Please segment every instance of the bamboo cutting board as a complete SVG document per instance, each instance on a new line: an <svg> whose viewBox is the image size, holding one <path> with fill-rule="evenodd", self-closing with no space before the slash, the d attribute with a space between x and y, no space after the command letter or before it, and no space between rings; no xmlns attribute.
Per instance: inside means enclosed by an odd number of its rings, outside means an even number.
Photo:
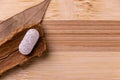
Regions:
<svg viewBox="0 0 120 80"><path fill-rule="evenodd" d="M59 80L63 79L64 80L81 80L79 79L86 80L119 80L120 78L120 20L120 13L119 15L120 9L119 0L110 0L112 1L106 0L52 0L52 1L47 11L46 15L42 24L43 29L44 28L46 35L46 39L48 43L48 52L40 58L37 58L33 59L21 67L17 67L9 71L3 75L0 79L1 80L41 80L39 79L46 80L55 80L53 79ZM43 0L13 0L9 1L1 0L0 3L0 16L0 21L3 21L15 14L22 11L27 8L32 6L42 1Z"/></svg>

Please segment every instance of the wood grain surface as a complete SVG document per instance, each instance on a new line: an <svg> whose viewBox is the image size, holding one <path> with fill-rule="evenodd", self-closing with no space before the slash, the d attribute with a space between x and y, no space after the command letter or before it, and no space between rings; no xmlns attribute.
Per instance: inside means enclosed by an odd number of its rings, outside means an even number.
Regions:
<svg viewBox="0 0 120 80"><path fill-rule="evenodd" d="M17 67L9 71L2 76L1 75L0 80L41 80L39 79L46 80L55 80L53 79L59 80L63 79L64 80L81 80L79 79L86 80L119 80L120 78L120 20L120 13L119 15L120 9L119 0L66 0L52 0L52 1L48 9L42 25L45 31L48 44L48 53L47 53L40 58L36 58L31 60L27 63L21 67ZM2 21L15 14L19 12L28 7L24 7L22 5L27 5L32 3L32 5L27 6L29 7L34 5L35 4L39 3L39 1L37 0L15 0L9 1L1 0L0 3L3 2L0 6L0 16L1 14L0 19ZM21 2L21 7L17 7L19 5L15 5L17 10L7 10L11 7L12 9L12 4L19 3ZM11 4L7 4L7 2L11 2ZM12 14L7 13L10 11L11 13Z"/></svg>
<svg viewBox="0 0 120 80"><path fill-rule="evenodd" d="M45 18L43 19L50 20L59 20L57 19L62 20L120 20L120 13L119 15L120 9L120 4L119 6L120 1L118 0L109 0L111 1L107 0L51 0L51 2L46 14ZM10 1L6 0L0 0L0 15L3 15L1 16L0 16L0 20L5 20L10 17L24 10L37 4L38 4L44 0L8 0Z"/></svg>
<svg viewBox="0 0 120 80"><path fill-rule="evenodd" d="M50 21L44 21L43 23L43 27L45 31L46 35L46 39L47 39L49 45L50 45L49 49L55 51L120 51L120 21L104 21L98 20L100 21L88 20L84 21L80 20L62 20L57 20L59 21L54 20Z"/></svg>

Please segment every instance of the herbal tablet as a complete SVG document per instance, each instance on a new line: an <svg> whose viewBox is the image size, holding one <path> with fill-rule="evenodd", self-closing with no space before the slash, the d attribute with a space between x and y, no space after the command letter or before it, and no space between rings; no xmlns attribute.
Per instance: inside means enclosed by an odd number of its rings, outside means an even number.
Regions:
<svg viewBox="0 0 120 80"><path fill-rule="evenodd" d="M19 46L19 52L24 55L26 55L30 54L38 40L40 36L39 33L36 29L29 29L26 33L24 37ZM19 37L19 36L18 35L18 37Z"/></svg>

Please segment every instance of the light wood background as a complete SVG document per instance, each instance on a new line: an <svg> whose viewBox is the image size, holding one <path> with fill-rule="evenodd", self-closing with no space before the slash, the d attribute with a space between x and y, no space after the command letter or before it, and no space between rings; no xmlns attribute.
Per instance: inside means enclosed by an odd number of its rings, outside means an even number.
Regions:
<svg viewBox="0 0 120 80"><path fill-rule="evenodd" d="M119 0L51 0L51 2L46 14L45 19L46 20L120 20L120 16L119 11L120 13L120 7L119 9L120 5L119 6L120 2ZM43 1L44 0L0 0L0 20L4 20L24 10L39 3Z"/></svg>
<svg viewBox="0 0 120 80"><path fill-rule="evenodd" d="M0 80L56 80L62 80L60 79L67 80L81 80L79 79L86 80L119 80L120 78L120 48L119 46L120 36L112 34L112 36L110 35L101 35L97 36L97 35L85 36L80 35L80 33L83 29L83 32L90 33L90 32L85 31L85 29L92 29L91 32L97 33L97 29L98 30L102 33L108 32L109 33L116 33L116 29L117 30L119 34L120 27L119 20L120 20L120 13L119 15L120 9L120 1L118 0L52 0L44 18L43 26L45 30L46 36L47 42L48 40L49 51L44 55L40 58L35 58L30 61L21 67L17 67L7 72L1 77L0 76ZM39 3L44 0L0 0L0 21L3 21L12 16L26 9ZM99 25L99 21L96 23L97 22L92 22L92 24L88 22L84 22L78 21L78 20L109 20L113 21L114 20L119 22L111 22L109 23L103 22ZM100 43L94 43L98 40L102 40L106 41L101 44L104 47L100 48L99 47ZM107 44L107 40L111 40L113 42L112 47L108 45ZM82 43L81 40L88 40L88 43ZM82 47L87 45L88 44L93 46L90 47L86 47L88 48ZM89 42L89 40L93 40L93 43ZM112 32L107 29L109 28L110 30L114 29ZM117 39L118 41L115 46L115 43ZM90 26L92 28L88 28L90 24L92 27ZM109 45L112 42L108 41ZM95 28L96 32L93 32ZM76 19L77 21L72 21ZM62 20L63 21L58 21L58 20ZM106 46L106 45L110 47L106 47ZM65 31L65 33L62 32ZM53 22L55 23L50 23ZM118 47L113 47L116 46Z"/></svg>

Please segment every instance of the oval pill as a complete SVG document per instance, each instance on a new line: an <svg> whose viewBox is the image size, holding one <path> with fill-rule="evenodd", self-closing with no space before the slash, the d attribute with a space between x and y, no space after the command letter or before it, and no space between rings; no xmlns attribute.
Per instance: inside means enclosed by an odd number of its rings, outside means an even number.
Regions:
<svg viewBox="0 0 120 80"><path fill-rule="evenodd" d="M40 36L38 31L35 29L29 29L25 35L19 46L19 52L24 55L26 55L30 54L38 40Z"/></svg>

